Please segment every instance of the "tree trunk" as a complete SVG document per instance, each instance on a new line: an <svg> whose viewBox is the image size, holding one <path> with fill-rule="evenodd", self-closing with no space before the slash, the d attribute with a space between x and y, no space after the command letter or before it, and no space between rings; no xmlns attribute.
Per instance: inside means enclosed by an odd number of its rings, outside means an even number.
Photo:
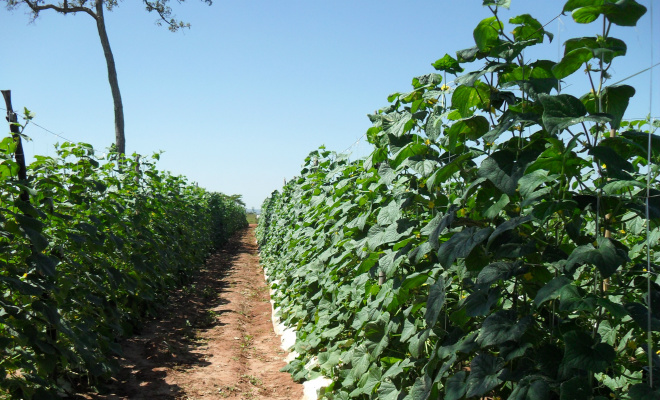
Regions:
<svg viewBox="0 0 660 400"><path fill-rule="evenodd" d="M96 0L95 2L97 27L107 65L108 73L108 77L111 88L114 106L115 120L115 132L117 152L122 155L125 154L125 146L124 123L123 107L121 97L114 60L106 30L103 11L104 5L104 0Z"/></svg>

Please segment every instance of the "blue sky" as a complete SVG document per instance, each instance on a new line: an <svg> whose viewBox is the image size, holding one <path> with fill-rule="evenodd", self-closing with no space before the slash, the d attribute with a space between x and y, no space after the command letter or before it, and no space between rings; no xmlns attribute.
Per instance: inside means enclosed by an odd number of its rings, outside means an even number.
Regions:
<svg viewBox="0 0 660 400"><path fill-rule="evenodd" d="M130 0L106 15L106 23L116 62L125 111L127 153L149 154L163 150L159 167L184 176L210 190L243 195L248 207L259 207L264 198L297 173L306 155L321 145L340 152L350 147L355 157L368 154L371 146L363 140L355 144L371 125L366 115L386 105L389 93L409 90L412 77L435 71L430 64L447 53L473 46L472 32L479 20L491 16L480 0L446 1L343 0L217 1L210 7L200 1L172 2L175 14L192 25L191 29L174 34L154 24L158 16L145 12L141 1ZM0 88L12 90L14 109L26 107L36 113L36 123L71 140L90 143L101 152L114 141L113 110L105 63L93 20L88 15L61 15L46 11L32 24L25 8L10 12L0 7L0 52ZM610 34L628 42L628 56L614 62L612 83L660 61L659 47L651 61L651 17L649 11L635 28L614 27ZM554 42L524 56L558 61L561 43L570 37L595 35L599 24L576 25L567 14L545 28L556 34ZM545 24L560 13L564 1L546 0L513 0L511 10L502 10L503 20L528 12ZM638 88L626 116L643 117L649 113L649 72L625 82ZM32 125L24 132L34 140L26 145L27 154L54 155L53 144L63 140ZM652 116L660 117L660 67L654 68ZM584 93L583 79L578 79L564 91L578 96ZM660 3L654 10L654 38L660 41ZM652 0L638 1L648 7Z"/></svg>

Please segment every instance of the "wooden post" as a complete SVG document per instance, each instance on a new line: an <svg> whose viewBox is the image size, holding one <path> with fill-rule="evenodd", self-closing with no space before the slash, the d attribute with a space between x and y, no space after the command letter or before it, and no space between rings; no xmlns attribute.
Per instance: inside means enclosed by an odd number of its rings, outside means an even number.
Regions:
<svg viewBox="0 0 660 400"><path fill-rule="evenodd" d="M16 124L18 121L17 116L13 111L11 99L11 90L2 90L2 95L5 101L7 112L7 120L10 125L10 129L13 139L17 144L15 154L15 159L19 167L18 176L19 182L26 183L27 179L27 172L24 152L19 128ZM29 193L25 190L23 190L20 195L20 199L25 202L29 201Z"/></svg>

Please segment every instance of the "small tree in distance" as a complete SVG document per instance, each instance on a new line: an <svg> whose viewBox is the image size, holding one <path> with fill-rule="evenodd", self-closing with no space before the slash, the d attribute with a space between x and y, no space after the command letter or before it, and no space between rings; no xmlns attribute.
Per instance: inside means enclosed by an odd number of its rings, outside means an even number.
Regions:
<svg viewBox="0 0 660 400"><path fill-rule="evenodd" d="M63 14L70 14L81 13L90 15L96 22L98 32L106 61L109 81L113 98L115 121L115 139L116 151L121 154L125 154L125 141L123 108L114 59L105 26L104 9L111 11L118 5L119 0L83 0L61 1L56 4L48 3L43 0L0 0L6 2L7 10L12 10L22 4L28 5L35 20L41 11L50 10ZM190 25L175 18L169 5L169 0L143 0L147 11L157 13L159 17L158 25L166 24L171 32L175 32L182 28L186 28ZM213 0L200 0L211 6ZM186 0L176 0L180 3Z"/></svg>

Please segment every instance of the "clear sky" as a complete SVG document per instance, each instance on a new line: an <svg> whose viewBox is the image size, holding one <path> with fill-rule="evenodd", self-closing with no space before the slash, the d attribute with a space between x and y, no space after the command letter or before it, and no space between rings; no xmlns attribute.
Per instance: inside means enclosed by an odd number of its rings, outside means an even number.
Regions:
<svg viewBox="0 0 660 400"><path fill-rule="evenodd" d="M162 149L160 168L188 178L209 190L243 195L248 207L259 208L264 198L298 173L305 156L320 145L341 152L350 147L354 157L368 154L371 146L363 140L355 144L371 125L366 115L386 105L389 93L409 90L412 77L435 71L430 64L445 54L473 46L472 32L479 20L491 16L480 0L248 0L238 1L216 0L210 7L199 1L171 2L176 16L193 26L177 34L155 25L158 16L145 12L141 1L126 0L105 18L116 63L125 112L127 153L149 154ZM114 116L105 63L93 19L86 15L61 15L46 11L32 24L25 8L8 12L0 0L0 89L11 89L15 111L26 107L36 114L34 122L69 139L90 143L101 152L114 142ZM649 11L635 28L614 27L610 35L627 41L629 55L614 62L612 83L660 61L660 1L653 9L655 48L651 42L651 16ZM546 29L556 34L553 42L527 56L558 61L561 44L570 37L596 35L599 24L576 25L568 14L550 23ZM545 24L559 14L564 2L555 0L513 0L511 10L502 10L503 20L528 12ZM626 117L645 117L649 112L649 71L625 82L638 88ZM53 144L63 140L33 125L24 132L34 140L26 145L27 154L54 155ZM653 117L660 117L660 66L653 69ZM578 81L564 91L579 96L586 90ZM649 8L652 0L637 0Z"/></svg>

